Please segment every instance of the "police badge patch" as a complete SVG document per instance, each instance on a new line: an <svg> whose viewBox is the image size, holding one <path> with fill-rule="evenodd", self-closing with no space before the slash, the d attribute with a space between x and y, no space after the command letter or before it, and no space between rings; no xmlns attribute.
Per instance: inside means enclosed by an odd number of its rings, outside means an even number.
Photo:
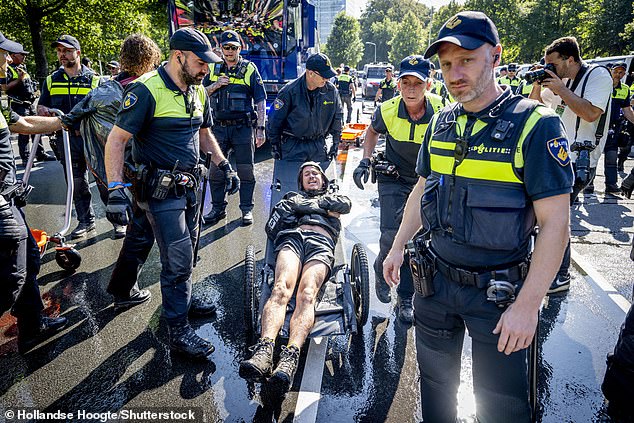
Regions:
<svg viewBox="0 0 634 423"><path fill-rule="evenodd" d="M569 165L570 161L568 145L567 139L563 138L558 138L547 141L548 150L550 154L561 166L565 166Z"/></svg>
<svg viewBox="0 0 634 423"><path fill-rule="evenodd" d="M278 98L274 101L273 106L275 110L280 110L286 104L280 99Z"/></svg>
<svg viewBox="0 0 634 423"><path fill-rule="evenodd" d="M128 93L127 93L123 101L123 110L125 110L129 109L135 105L138 100L138 98L134 93L130 92Z"/></svg>

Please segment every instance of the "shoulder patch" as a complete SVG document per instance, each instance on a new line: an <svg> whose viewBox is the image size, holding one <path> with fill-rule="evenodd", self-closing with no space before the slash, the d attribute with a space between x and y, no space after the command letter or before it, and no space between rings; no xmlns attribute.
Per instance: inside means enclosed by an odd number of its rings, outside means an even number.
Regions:
<svg viewBox="0 0 634 423"><path fill-rule="evenodd" d="M280 110L285 105L284 101L279 98L276 98L273 104L274 109L276 110Z"/></svg>
<svg viewBox="0 0 634 423"><path fill-rule="evenodd" d="M126 110L131 108L137 103L138 99L137 95L131 92L128 92L125 97L122 104L123 104L123 110Z"/></svg>
<svg viewBox="0 0 634 423"><path fill-rule="evenodd" d="M547 147L550 154L562 167L569 165L570 161L569 153L568 148L568 140L562 137L547 141Z"/></svg>

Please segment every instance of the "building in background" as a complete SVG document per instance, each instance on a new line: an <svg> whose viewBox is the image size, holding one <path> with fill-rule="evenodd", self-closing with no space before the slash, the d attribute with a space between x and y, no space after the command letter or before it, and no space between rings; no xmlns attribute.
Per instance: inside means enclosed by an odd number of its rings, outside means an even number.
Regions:
<svg viewBox="0 0 634 423"><path fill-rule="evenodd" d="M332 30L332 26L335 18L339 12L344 11L349 15L359 19L363 10L366 6L367 0L316 0L312 3L316 6L316 14L317 26L319 34L319 40L321 44L325 44Z"/></svg>

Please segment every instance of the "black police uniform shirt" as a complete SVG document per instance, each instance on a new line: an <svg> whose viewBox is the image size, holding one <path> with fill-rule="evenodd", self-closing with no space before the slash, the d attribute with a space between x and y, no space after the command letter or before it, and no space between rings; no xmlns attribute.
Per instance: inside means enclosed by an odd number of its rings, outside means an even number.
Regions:
<svg viewBox="0 0 634 423"><path fill-rule="evenodd" d="M199 129L212 127L211 112L208 97L204 93L204 105L196 94L200 90L205 90L200 86L190 86L186 100L185 95L168 75L164 67L160 66L157 70L144 75L127 85L122 105L115 122L117 126L133 134L132 149L132 156L135 163L149 165L158 169L172 170L178 160L177 170L191 171L198 162L199 156Z"/></svg>
<svg viewBox="0 0 634 423"><path fill-rule="evenodd" d="M388 81L386 77L379 83L379 89L381 89L381 100L386 101L394 97L397 85L393 77Z"/></svg>
<svg viewBox="0 0 634 423"><path fill-rule="evenodd" d="M620 81L619 84L613 89L612 98L610 120L611 124L617 124L621 113L621 109L629 107L631 98L630 96L629 89L623 84Z"/></svg>
<svg viewBox="0 0 634 423"><path fill-rule="evenodd" d="M530 244L530 232L534 226L534 212L522 213L524 221L515 220L509 226L520 225L529 229L529 234L518 235L516 240L510 228L505 226L503 212L532 208L532 202L548 197L571 193L574 179L567 148L566 133L559 117L544 106L540 104L538 118L522 143L523 167L513 167L512 171L523 185L523 194L517 191L517 184L511 184L500 181L462 177L459 182L455 182L453 199L441 198L437 199L439 220L444 227L448 226L450 209L456 215L463 213L462 228L455 227L451 235L444 231L432 230L432 248L445 260L459 267L470 269L493 268L519 262L528 256ZM439 192L434 185L449 191L452 178L450 173L432 172L431 156L443 155L454 164L454 149L442 150L442 140L457 140L457 131L468 131L465 127L471 123L471 134L468 138L469 150L461 165L465 165L494 179L501 173L498 167L485 167L491 161L512 161L515 153L509 146L514 147L513 140L509 140L502 148L500 142L491 136L501 113L516 96L507 88L489 107L475 114L465 112L459 104L448 105L436 117L438 123L445 119L449 122L443 131L441 123L430 124L419 152L416 170L419 176L426 178L425 192L422 199L422 206ZM517 243L517 248L489 249L486 237L510 237ZM468 158L484 160L466 164ZM423 224L428 228L431 223L424 219ZM456 241L458 237L464 238L463 242Z"/></svg>
<svg viewBox="0 0 634 423"><path fill-rule="evenodd" d="M36 87L29 74L25 72L25 75L22 82L11 88L6 91L8 95L21 101L32 102L35 96ZM19 79L19 74L17 69L18 65L11 65L8 67L7 80L7 84L8 84L15 80ZM14 103L13 107L15 107Z"/></svg>
<svg viewBox="0 0 634 423"><path fill-rule="evenodd" d="M343 115L340 98L334 85L328 81L324 87L309 91L306 82L306 76L305 75L285 85L280 91L270 110L267 123L267 138L274 144L281 143L283 136L303 140L323 140L328 134L332 134L334 141L339 142L341 136Z"/></svg>
<svg viewBox="0 0 634 423"><path fill-rule="evenodd" d="M8 126L18 122L20 116L9 108L10 109L3 109L0 114L0 174L5 174L4 180L0 180L0 193L7 187L14 185L17 180L15 170L15 162L13 150L10 139L11 133Z"/></svg>
<svg viewBox="0 0 634 423"><path fill-rule="evenodd" d="M56 108L65 113L69 113L75 105L81 101L89 92L92 89L99 85L101 78L96 75L93 71L82 64L80 73L71 79L65 71L63 67L58 68L55 72L48 76L42 85L41 94L38 104L50 108ZM77 123L73 129L79 129L79 123Z"/></svg>
<svg viewBox="0 0 634 423"><path fill-rule="evenodd" d="M225 62L215 64L211 69L211 73L204 78L203 85L207 86L217 81L220 76L229 76L229 85L224 86L215 91L211 96L212 101L217 101L217 106L213 106L214 110L214 118L217 120L230 120L242 118L245 115L254 111L251 102L251 98L255 104L266 100L266 93L261 76L255 64L242 58L239 61L235 66L228 68ZM244 78L237 78L237 74L243 66L247 66L244 73ZM216 72L216 65L218 69ZM223 96L224 100L220 98Z"/></svg>
<svg viewBox="0 0 634 423"><path fill-rule="evenodd" d="M422 141L422 137L425 132L424 128L418 131L420 135L419 139L414 139L417 125L421 125L428 124L435 112L429 98L429 94L426 94L425 101L425 114L418 120L412 120L408 113L400 95L389 101L394 102L399 101L397 116L398 118L407 120L410 124L410 139L406 140L396 140L393 135L389 133L384 119L383 114L388 106L389 102L383 102L381 107L377 108L372 118L371 126L378 134L386 134L386 143L385 158L396 166L400 177L407 182L411 183L415 183L417 179L416 170L417 157ZM439 102L442 102L441 97L437 96Z"/></svg>

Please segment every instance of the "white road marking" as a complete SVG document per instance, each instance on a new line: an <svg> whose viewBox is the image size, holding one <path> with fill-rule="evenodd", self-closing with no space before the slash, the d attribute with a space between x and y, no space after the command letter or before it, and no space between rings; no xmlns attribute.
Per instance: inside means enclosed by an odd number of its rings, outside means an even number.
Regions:
<svg viewBox="0 0 634 423"><path fill-rule="evenodd" d="M297 423L313 423L316 421L319 402L321 395L321 385L323 377L323 371L327 348L328 343L328 339L323 337L310 338L310 341L301 384L296 404L293 421Z"/></svg>

